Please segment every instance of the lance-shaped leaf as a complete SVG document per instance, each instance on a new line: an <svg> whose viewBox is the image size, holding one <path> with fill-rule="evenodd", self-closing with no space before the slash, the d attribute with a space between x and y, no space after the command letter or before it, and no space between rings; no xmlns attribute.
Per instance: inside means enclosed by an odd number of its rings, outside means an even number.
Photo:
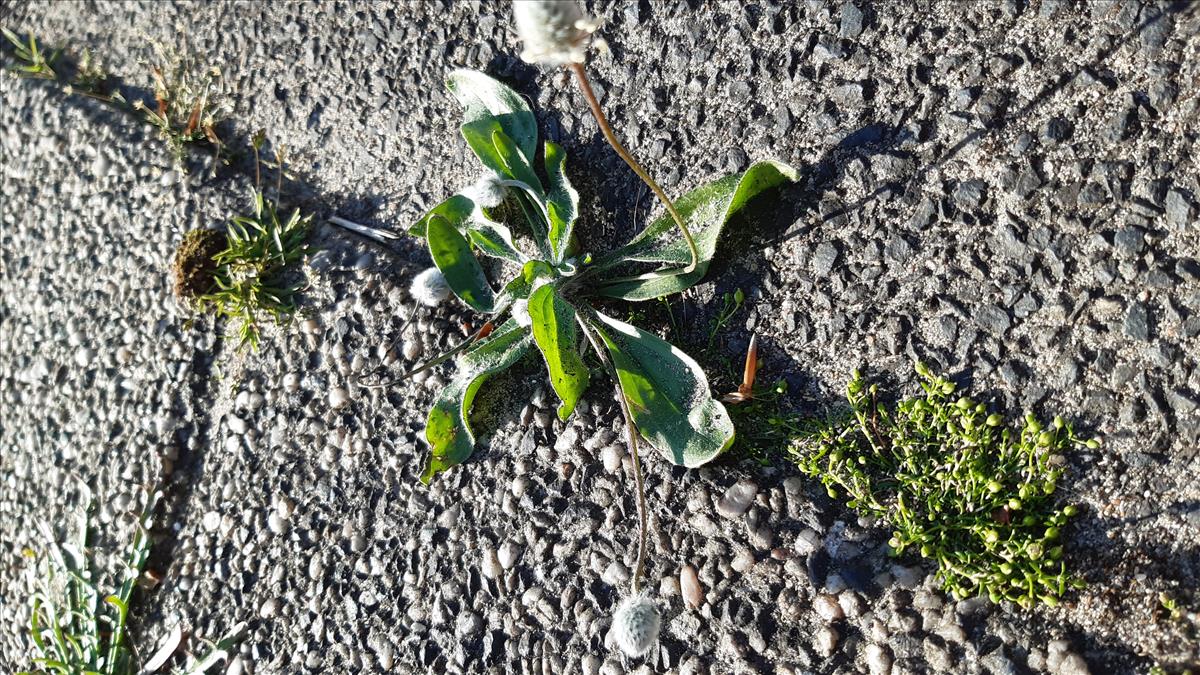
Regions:
<svg viewBox="0 0 1200 675"><path fill-rule="evenodd" d="M463 462L473 453L475 439L469 425L469 413L474 400L481 386L488 377L504 370L516 363L526 352L532 340L529 331L510 319L500 326L486 339L473 346L458 359L456 376L437 395L427 418L426 439L431 448L430 460L421 477L422 482L428 484L434 475Z"/></svg>
<svg viewBox="0 0 1200 675"><path fill-rule="evenodd" d="M476 206L472 200L461 194L455 194L435 206L409 229L409 234L418 237L425 237L429 222L436 216L444 219L461 232L472 219Z"/></svg>
<svg viewBox="0 0 1200 675"><path fill-rule="evenodd" d="M705 464L729 447L734 439L734 427L724 406L712 397L707 379L698 364L684 352L658 337L625 323L597 313L598 320L591 323L605 344L617 373L620 387L629 404L630 412L641 435L674 463L691 468Z"/></svg>
<svg viewBox="0 0 1200 675"><path fill-rule="evenodd" d="M578 352L579 340L575 308L562 299L553 285L545 284L533 291L528 300L528 308L534 339L546 362L552 386L562 402L557 411L560 419L565 421L573 411L580 397L588 386L590 375Z"/></svg>
<svg viewBox="0 0 1200 675"><path fill-rule="evenodd" d="M454 70L446 79L446 87L464 108L464 122L461 129L468 144L483 163L499 173L499 168L493 165L497 158L492 136L494 130L501 129L527 157L533 157L536 152L537 140L537 128L534 116L523 98L507 86L481 72L470 70Z"/></svg>
<svg viewBox="0 0 1200 675"><path fill-rule="evenodd" d="M465 237L445 218L436 215L429 219L427 227L427 243L432 258L437 268L441 271L452 291L466 304L480 312L491 312L494 304L494 294L478 261L473 254Z"/></svg>
<svg viewBox="0 0 1200 675"><path fill-rule="evenodd" d="M690 254L672 219L667 214L657 219L625 246L598 259L596 265L601 268L611 268L626 262L645 262L662 264L661 270L633 277L624 277L600 282L597 292L602 295L636 301L651 299L681 291L697 283L708 269L724 226L728 220L758 194L784 183L798 179L795 170L780 162L764 161L755 164L743 173L730 175L689 192L675 202L675 206L688 225L698 249L698 263L695 270L687 274L680 273L690 260Z"/></svg>
<svg viewBox="0 0 1200 675"><path fill-rule="evenodd" d="M573 188L564 172L566 154L560 146L547 140L544 145L545 167L549 182L546 204L549 218L549 240L556 262L560 262L567 254L578 209L578 194Z"/></svg>

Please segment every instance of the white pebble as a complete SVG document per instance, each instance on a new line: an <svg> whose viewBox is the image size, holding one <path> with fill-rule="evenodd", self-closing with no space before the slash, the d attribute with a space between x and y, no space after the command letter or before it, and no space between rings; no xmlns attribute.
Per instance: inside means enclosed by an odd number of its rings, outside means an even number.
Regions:
<svg viewBox="0 0 1200 675"><path fill-rule="evenodd" d="M609 445L602 449L601 454L602 461L606 471L610 473L615 473L619 471L625 454L621 447L614 445Z"/></svg>
<svg viewBox="0 0 1200 675"><path fill-rule="evenodd" d="M340 387L336 387L329 392L328 399L330 406L335 410L340 409L346 405L349 401L349 395L345 388Z"/></svg>
<svg viewBox="0 0 1200 675"><path fill-rule="evenodd" d="M816 633L815 640L815 646L818 652L824 657L830 656L835 650L840 636L837 630L831 626L825 626Z"/></svg>
<svg viewBox="0 0 1200 675"><path fill-rule="evenodd" d="M500 547L497 553L497 558L500 565L506 570L511 569L522 553L522 547L514 542L506 541Z"/></svg>
<svg viewBox="0 0 1200 675"><path fill-rule="evenodd" d="M203 516L202 523L204 530L211 532L215 532L219 527L221 523L221 515L215 511L209 511Z"/></svg>

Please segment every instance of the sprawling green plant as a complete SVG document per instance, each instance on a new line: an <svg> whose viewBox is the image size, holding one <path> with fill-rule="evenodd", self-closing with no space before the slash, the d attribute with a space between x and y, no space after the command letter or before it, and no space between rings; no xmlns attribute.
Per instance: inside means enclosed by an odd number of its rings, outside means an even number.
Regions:
<svg viewBox="0 0 1200 675"><path fill-rule="evenodd" d="M471 404L485 379L515 364L532 345L540 351L559 399L558 418L567 420L592 378L581 352L589 344L617 383L628 422L672 463L693 467L706 463L731 445L735 430L723 405L712 397L706 376L693 359L659 337L599 312L591 303L598 299L649 300L688 289L705 275L726 221L758 194L796 178L792 168L776 162L765 161L687 193L675 204L694 236L696 257L670 217L659 217L623 247L596 256L579 250L574 231L578 216L578 196L564 173L565 152L549 140L542 146L544 178L533 167L539 144L535 118L523 99L508 87L477 71L458 70L450 74L446 86L466 111L461 135L486 169L483 180L436 205L409 230L426 241L432 259L457 297L474 310L496 317L496 330L463 344L456 375L437 396L428 417L426 436L432 451L423 481L469 458L475 443L468 419ZM518 271L498 292L490 285L475 250ZM496 219L501 202L519 216L517 233Z"/></svg>
<svg viewBox="0 0 1200 675"><path fill-rule="evenodd" d="M846 387L852 413L846 418L800 431L791 453L802 471L821 480L832 497L845 497L849 507L889 524L894 530L888 545L897 556L911 549L936 562L943 587L958 598L980 595L1030 606L1038 600L1054 606L1066 589L1081 583L1066 571L1060 529L1076 511L1075 505L1060 506L1055 494L1065 461L1064 453L1076 444L1099 448L1099 441L1079 439L1061 416L1046 425L1029 414L1018 429L1009 428L1001 415L989 412L984 404L956 395L956 384L917 363L924 396L902 400L892 408L877 400L877 385L868 385L857 371Z"/></svg>

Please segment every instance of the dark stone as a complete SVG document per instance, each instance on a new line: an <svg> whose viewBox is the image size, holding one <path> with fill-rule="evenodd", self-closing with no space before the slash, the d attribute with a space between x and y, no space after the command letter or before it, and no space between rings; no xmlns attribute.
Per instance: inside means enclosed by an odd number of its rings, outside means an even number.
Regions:
<svg viewBox="0 0 1200 675"><path fill-rule="evenodd" d="M1141 252L1144 246L1144 231L1135 226L1129 226L1117 231L1114 236L1114 246L1121 255L1128 257L1134 256Z"/></svg>
<svg viewBox="0 0 1200 675"><path fill-rule="evenodd" d="M847 39L854 39L861 35L863 28L863 12L852 2L848 1L843 3L841 8L840 37Z"/></svg>
<svg viewBox="0 0 1200 675"><path fill-rule="evenodd" d="M1200 263L1193 259L1181 259L1175 262L1175 273L1181 277L1193 281L1200 281Z"/></svg>
<svg viewBox="0 0 1200 675"><path fill-rule="evenodd" d="M903 237L899 235L895 235L885 250L885 254L890 260L900 263L908 263L912 252L912 248L908 241Z"/></svg>
<svg viewBox="0 0 1200 675"><path fill-rule="evenodd" d="M1169 224L1176 228L1181 228L1190 223L1191 205L1186 195L1181 191L1177 189L1172 189L1167 194L1164 205L1166 210L1166 219Z"/></svg>
<svg viewBox="0 0 1200 675"><path fill-rule="evenodd" d="M1043 141L1054 143L1065 141L1071 137L1074 129L1072 123L1061 117L1054 117L1045 123L1042 128L1041 133L1041 137Z"/></svg>
<svg viewBox="0 0 1200 675"><path fill-rule="evenodd" d="M981 327L995 334L1000 335L1006 332L1011 327L1011 320L1008 312L996 305L986 305L977 310L975 314L975 321Z"/></svg>
<svg viewBox="0 0 1200 675"><path fill-rule="evenodd" d="M1134 302L1128 309L1124 323L1124 330L1127 335L1137 340L1146 341L1150 340L1150 320L1148 311L1144 303Z"/></svg>
<svg viewBox="0 0 1200 675"><path fill-rule="evenodd" d="M969 212L973 211L978 208L983 202L985 198L987 189L987 184L980 180L971 180L958 183L953 192L953 197L955 205L960 211Z"/></svg>
<svg viewBox="0 0 1200 675"><path fill-rule="evenodd" d="M819 277L827 277L832 270L838 255L838 249L833 243L827 242L823 242L815 249L811 262L813 274Z"/></svg>

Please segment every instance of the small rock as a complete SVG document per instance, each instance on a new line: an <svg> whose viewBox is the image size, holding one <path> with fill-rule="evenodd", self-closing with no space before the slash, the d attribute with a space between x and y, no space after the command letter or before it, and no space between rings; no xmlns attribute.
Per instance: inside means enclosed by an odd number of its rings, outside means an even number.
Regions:
<svg viewBox="0 0 1200 675"><path fill-rule="evenodd" d="M844 613L837 600L833 596L823 593L816 596L813 600L813 608L826 622L833 622L844 618Z"/></svg>
<svg viewBox="0 0 1200 675"><path fill-rule="evenodd" d="M512 568L522 552L522 546L510 541L505 541L500 547L497 553L497 559L502 568L507 570Z"/></svg>
<svg viewBox="0 0 1200 675"><path fill-rule="evenodd" d="M620 470L625 454L621 447L614 445L607 445L601 451L601 459L606 471L610 473L615 473Z"/></svg>
<svg viewBox="0 0 1200 675"><path fill-rule="evenodd" d="M811 262L813 274L818 277L825 277L829 275L835 265L838 254L838 250L836 246L829 242L823 242L816 247Z"/></svg>
<svg viewBox="0 0 1200 675"><path fill-rule="evenodd" d="M848 39L854 39L861 35L863 28L863 12L853 3L848 0L841 6L841 17L839 34L841 38Z"/></svg>
<svg viewBox="0 0 1200 675"><path fill-rule="evenodd" d="M890 651L887 647L872 643L867 646L865 653L867 665L871 675L886 675L891 672L892 660Z"/></svg>
<svg viewBox="0 0 1200 675"><path fill-rule="evenodd" d="M267 522L269 530L275 534L280 535L286 533L288 528L287 521L276 512L273 512L268 515Z"/></svg>
<svg viewBox="0 0 1200 675"><path fill-rule="evenodd" d="M329 392L328 397L328 401L332 409L337 410L345 406L349 401L349 395L346 389L340 387L336 387Z"/></svg>
<svg viewBox="0 0 1200 675"><path fill-rule="evenodd" d="M680 591L686 605L692 608L699 608L704 601L704 596L696 570L690 565L686 565L681 568L680 577Z"/></svg>
<svg viewBox="0 0 1200 675"><path fill-rule="evenodd" d="M1172 189L1166 194L1165 203L1166 219L1168 223L1177 228L1181 228L1191 222L1190 218L1192 207L1188 199L1183 192L1177 189Z"/></svg>
<svg viewBox="0 0 1200 675"><path fill-rule="evenodd" d="M203 529L209 532L215 532L219 527L221 523L221 515L215 511L209 511L202 517L202 525Z"/></svg>
<svg viewBox="0 0 1200 675"><path fill-rule="evenodd" d="M498 579L503 573L503 568L498 559L496 550L489 546L484 546L482 553L482 560L481 571L486 578L491 579Z"/></svg>
<svg viewBox="0 0 1200 675"><path fill-rule="evenodd" d="M1135 302L1130 304L1124 323L1124 332L1131 338L1142 341L1149 341L1150 335L1149 314L1145 304L1139 302Z"/></svg>
<svg viewBox="0 0 1200 675"><path fill-rule="evenodd" d="M728 518L737 518L744 514L753 502L759 488L754 482L747 480L741 480L728 488L718 502L717 509L720 514Z"/></svg>
<svg viewBox="0 0 1200 675"><path fill-rule="evenodd" d="M801 555L808 555L824 546L821 536L814 530L810 528L805 528L797 537L794 547L797 553Z"/></svg>
<svg viewBox="0 0 1200 675"><path fill-rule="evenodd" d="M279 600L272 598L265 601L260 607L259 612L259 616L264 619L271 618L277 614L279 609Z"/></svg>
<svg viewBox="0 0 1200 675"><path fill-rule="evenodd" d="M830 656L836 649L840 636L836 628L830 626L826 626L817 631L815 638L815 647L819 654L824 657Z"/></svg>

